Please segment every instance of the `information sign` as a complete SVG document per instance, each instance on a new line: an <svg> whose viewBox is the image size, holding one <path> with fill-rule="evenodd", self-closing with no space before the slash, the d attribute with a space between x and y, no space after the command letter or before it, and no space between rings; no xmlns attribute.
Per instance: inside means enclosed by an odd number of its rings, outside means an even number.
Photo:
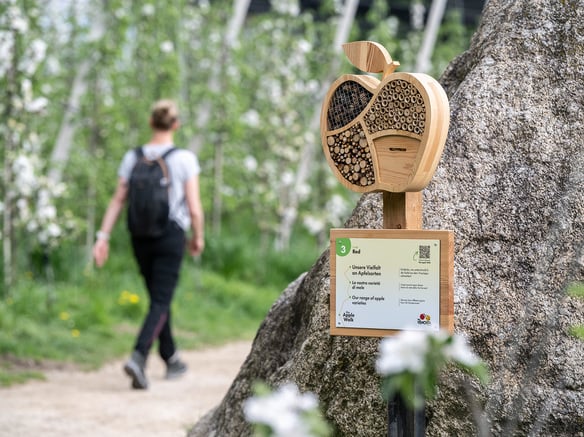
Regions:
<svg viewBox="0 0 584 437"><path fill-rule="evenodd" d="M413 330L436 331L442 329L453 330L453 288L452 284L453 262L453 233L449 231L415 230L382 230L332 229L331 237L331 335L384 336L402 330Z"/></svg>

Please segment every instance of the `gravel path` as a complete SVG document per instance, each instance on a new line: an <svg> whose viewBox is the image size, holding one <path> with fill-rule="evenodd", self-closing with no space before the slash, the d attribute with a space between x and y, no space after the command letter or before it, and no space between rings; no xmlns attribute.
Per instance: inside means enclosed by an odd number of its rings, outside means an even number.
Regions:
<svg viewBox="0 0 584 437"><path fill-rule="evenodd" d="M5 437L151 437L184 437L191 426L208 411L220 402L250 350L250 342L238 342L211 349L182 352L182 358L189 364L189 370L183 378L171 381L165 380L162 361L154 354L149 360L147 372L151 387L145 391L129 389L129 379L122 371L123 361L113 362L94 372L68 371L47 371L45 381L35 381L22 385L0 389L0 436Z"/></svg>

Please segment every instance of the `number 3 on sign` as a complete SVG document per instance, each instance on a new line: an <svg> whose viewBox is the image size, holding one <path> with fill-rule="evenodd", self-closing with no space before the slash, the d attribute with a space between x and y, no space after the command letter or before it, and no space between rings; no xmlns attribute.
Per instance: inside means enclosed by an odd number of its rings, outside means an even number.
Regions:
<svg viewBox="0 0 584 437"><path fill-rule="evenodd" d="M336 252L337 256L344 256L348 255L351 249L351 242L349 238L339 238L337 239L336 240Z"/></svg>

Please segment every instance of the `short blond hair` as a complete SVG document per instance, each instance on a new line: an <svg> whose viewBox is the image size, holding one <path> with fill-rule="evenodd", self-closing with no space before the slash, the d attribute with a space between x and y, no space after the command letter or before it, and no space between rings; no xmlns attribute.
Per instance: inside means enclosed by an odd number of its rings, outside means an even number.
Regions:
<svg viewBox="0 0 584 437"><path fill-rule="evenodd" d="M178 109L176 104L173 100L165 99L155 102L151 111L151 124L154 129L167 131L170 130L178 119Z"/></svg>

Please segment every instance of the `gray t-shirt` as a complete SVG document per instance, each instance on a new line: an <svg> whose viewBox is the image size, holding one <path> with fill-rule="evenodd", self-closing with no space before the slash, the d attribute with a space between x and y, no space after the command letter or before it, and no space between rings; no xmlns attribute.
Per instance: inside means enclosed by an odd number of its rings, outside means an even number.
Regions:
<svg viewBox="0 0 584 437"><path fill-rule="evenodd" d="M186 201L184 188L186 182L200 173L200 166L197 157L192 151L186 149L178 148L166 157L171 179L171 186L169 194L170 219L176 221L186 232L189 228L191 223L189 211ZM133 168L136 162L136 154L133 149L126 152L122 160L118 170L118 176L128 182ZM173 146L172 144L162 145L155 145L147 144L142 147L144 154L147 159L155 159L163 154Z"/></svg>

